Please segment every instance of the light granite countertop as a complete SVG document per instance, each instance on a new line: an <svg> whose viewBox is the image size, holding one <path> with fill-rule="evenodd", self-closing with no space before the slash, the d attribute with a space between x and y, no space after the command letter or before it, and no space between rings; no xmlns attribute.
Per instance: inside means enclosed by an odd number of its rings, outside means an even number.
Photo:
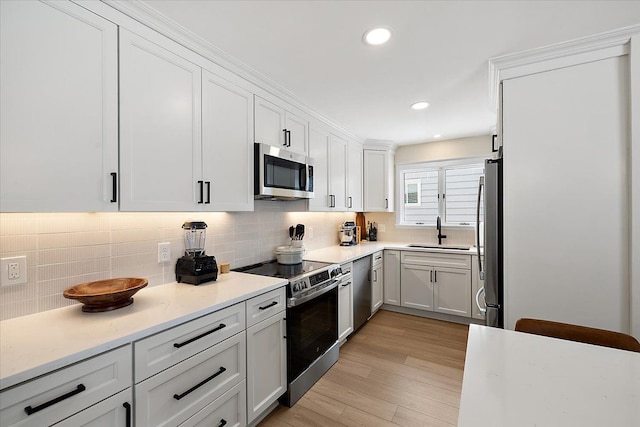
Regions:
<svg viewBox="0 0 640 427"><path fill-rule="evenodd" d="M134 303L127 307L104 313L83 313L80 304L7 320L0 322L0 389L4 389L54 370L131 342L251 298L285 285L286 280L234 272L218 275L218 280L196 286L177 282L141 289L134 297Z"/></svg>

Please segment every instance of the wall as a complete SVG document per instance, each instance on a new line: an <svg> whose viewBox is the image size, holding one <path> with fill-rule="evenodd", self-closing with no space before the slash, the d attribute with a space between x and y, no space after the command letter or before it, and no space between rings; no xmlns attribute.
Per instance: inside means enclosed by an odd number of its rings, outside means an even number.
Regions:
<svg viewBox="0 0 640 427"><path fill-rule="evenodd" d="M403 164L471 157L479 157L488 158L492 156L491 149L491 135L479 136L411 145L400 146L395 153L395 165ZM377 222L379 231L378 240L385 241L438 244L436 227L396 227L396 212L392 213L365 213L366 220ZM443 227L443 233L448 237L442 242L446 244L475 245L475 228L450 228ZM380 224L384 225L385 232L380 231ZM402 200L397 193L394 200Z"/></svg>
<svg viewBox="0 0 640 427"><path fill-rule="evenodd" d="M338 244L337 228L341 222L355 219L354 213L317 213L303 212L306 208L306 201L285 202L255 201L255 212L212 213L54 213L0 214L0 258L27 255L27 284L0 287L0 321L77 303L62 297L63 290L76 284L116 277L146 277L150 287L175 281L175 260L183 254L184 248L181 226L186 220L202 220L208 223L206 253L216 256L217 262L230 262L233 268L274 258L273 251L277 246L288 244L288 226L300 223L313 230L313 238L307 230L304 240L305 247L311 250ZM157 263L157 244L170 241L172 262L163 264Z"/></svg>

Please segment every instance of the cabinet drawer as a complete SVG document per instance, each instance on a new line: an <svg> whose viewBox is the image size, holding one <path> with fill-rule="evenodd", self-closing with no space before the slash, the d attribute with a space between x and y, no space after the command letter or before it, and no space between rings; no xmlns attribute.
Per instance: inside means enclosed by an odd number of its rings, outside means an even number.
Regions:
<svg viewBox="0 0 640 427"><path fill-rule="evenodd" d="M126 388L131 386L132 370L131 360L132 356L131 345L122 347L86 360L17 386L0 393L0 425L4 427L17 425L22 426L37 426L50 425L84 409ZM32 415L26 415L29 410Z"/></svg>
<svg viewBox="0 0 640 427"><path fill-rule="evenodd" d="M243 381L235 386L220 397L183 423L179 427L214 427L218 426L231 427L242 427L246 425L246 383Z"/></svg>
<svg viewBox="0 0 640 427"><path fill-rule="evenodd" d="M443 267L469 269L471 268L471 255L465 255L448 254L438 253L402 251L401 256L401 261L403 264L426 265L437 267Z"/></svg>
<svg viewBox="0 0 640 427"><path fill-rule="evenodd" d="M377 251L379 252L375 252L372 256L372 266L374 266L382 263L383 261L383 251Z"/></svg>
<svg viewBox="0 0 640 427"><path fill-rule="evenodd" d="M131 425L133 409L133 402L132 389L131 387L94 405L72 416L57 424L56 427L119 427Z"/></svg>
<svg viewBox="0 0 640 427"><path fill-rule="evenodd" d="M246 301L247 319L247 328L285 309L286 307L286 299L285 288L282 287L250 299Z"/></svg>
<svg viewBox="0 0 640 427"><path fill-rule="evenodd" d="M245 329L245 304L240 303L175 327L134 343L135 357L134 365L135 381L137 383L192 356L197 353L218 343L240 332Z"/></svg>
<svg viewBox="0 0 640 427"><path fill-rule="evenodd" d="M341 269L342 273L344 276L351 275L353 264L354 263L350 262L341 265Z"/></svg>
<svg viewBox="0 0 640 427"><path fill-rule="evenodd" d="M186 420L212 402L246 377L246 348L245 333L242 332L146 380L135 385L136 411L135 409L136 426L161 426L176 425Z"/></svg>

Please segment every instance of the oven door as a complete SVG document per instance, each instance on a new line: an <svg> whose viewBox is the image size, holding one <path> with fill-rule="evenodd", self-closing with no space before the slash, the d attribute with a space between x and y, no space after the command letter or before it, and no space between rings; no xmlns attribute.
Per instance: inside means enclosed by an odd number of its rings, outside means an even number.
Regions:
<svg viewBox="0 0 640 427"><path fill-rule="evenodd" d="M300 300L293 306L287 307L288 382L290 383L294 380L317 359L336 343L338 338L338 287L339 281L335 281L330 286L316 293L311 299L304 301Z"/></svg>

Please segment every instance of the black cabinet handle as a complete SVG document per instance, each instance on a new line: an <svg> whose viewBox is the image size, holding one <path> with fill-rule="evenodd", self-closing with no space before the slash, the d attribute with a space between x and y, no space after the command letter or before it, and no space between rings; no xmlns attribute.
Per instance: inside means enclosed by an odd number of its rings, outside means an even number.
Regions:
<svg viewBox="0 0 640 427"><path fill-rule="evenodd" d="M112 180L112 196L111 203L116 203L117 201L117 174L116 172L112 172L111 174Z"/></svg>
<svg viewBox="0 0 640 427"><path fill-rule="evenodd" d="M227 421L223 419L222 418L218 426L219 427L224 427L227 423Z"/></svg>
<svg viewBox="0 0 640 427"><path fill-rule="evenodd" d="M434 271L434 282L437 282L437 271Z"/></svg>
<svg viewBox="0 0 640 427"><path fill-rule="evenodd" d="M351 283L352 282L347 282L347 283L342 285L342 287L345 287L350 285Z"/></svg>
<svg viewBox="0 0 640 427"><path fill-rule="evenodd" d="M207 202L206 200L205 204L210 204L211 200L211 183L210 181L206 181L205 183L207 187Z"/></svg>
<svg viewBox="0 0 640 427"><path fill-rule="evenodd" d="M285 131L287 132L287 147L291 147L291 131L289 130Z"/></svg>
<svg viewBox="0 0 640 427"><path fill-rule="evenodd" d="M388 198L386 198L385 201L385 209L388 209L389 205L388 207Z"/></svg>
<svg viewBox="0 0 640 427"><path fill-rule="evenodd" d="M123 408L124 406L126 412L125 413L126 418L125 425L127 427L131 427L131 407L130 403L126 402L124 403L123 404Z"/></svg>
<svg viewBox="0 0 640 427"><path fill-rule="evenodd" d="M430 271L430 282L433 282L433 271Z"/></svg>
<svg viewBox="0 0 640 427"><path fill-rule="evenodd" d="M349 206L347 207L352 208L352 197L350 196L348 197L349 201Z"/></svg>
<svg viewBox="0 0 640 427"><path fill-rule="evenodd" d="M204 181L200 180L196 182L199 184L199 199L198 204L202 204L204 201L204 194L203 196L204 188Z"/></svg>
<svg viewBox="0 0 640 427"><path fill-rule="evenodd" d="M197 389L208 382L212 380L226 371L226 368L222 367L220 367L220 369L215 373L209 377L192 387L186 391L180 394L174 394L174 399L179 400Z"/></svg>
<svg viewBox="0 0 640 427"><path fill-rule="evenodd" d="M274 301L269 304L263 307L259 307L259 310L264 310L274 306L278 304L278 302L276 301Z"/></svg>
<svg viewBox="0 0 640 427"><path fill-rule="evenodd" d="M287 129L283 129L284 135L284 141L283 146L287 147Z"/></svg>
<svg viewBox="0 0 640 427"><path fill-rule="evenodd" d="M73 396L78 394L87 389L83 384L79 384L76 389L42 404L35 407L29 406L25 407L24 409L27 415L33 414L50 406L60 402Z"/></svg>
<svg viewBox="0 0 640 427"><path fill-rule="evenodd" d="M172 345L176 348L179 348L206 336L222 329L226 327L226 325L222 323L219 326L211 330L199 335L181 343L175 343Z"/></svg>

